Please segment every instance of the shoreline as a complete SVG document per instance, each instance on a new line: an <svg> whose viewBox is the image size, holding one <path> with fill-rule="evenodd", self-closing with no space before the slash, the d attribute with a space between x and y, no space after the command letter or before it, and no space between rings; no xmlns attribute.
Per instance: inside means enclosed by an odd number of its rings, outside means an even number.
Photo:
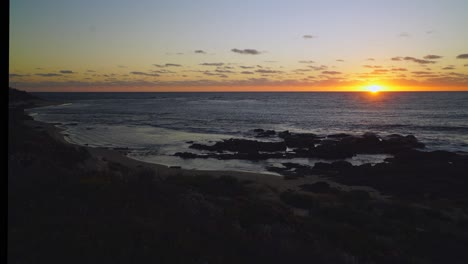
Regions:
<svg viewBox="0 0 468 264"><path fill-rule="evenodd" d="M172 176L187 176L191 177L206 176L217 178L228 176L233 177L241 181L251 181L256 184L258 188L264 188L272 190L276 193L287 191L302 191L301 185L319 182L327 182L331 186L344 191L357 190L362 190L368 192L372 198L387 200L390 196L383 194L374 188L363 185L347 185L334 181L328 177L316 175L288 180L286 176L279 173L275 174L256 172L225 170L205 170L176 168L161 164L148 162L132 158L118 150L104 147L94 147L75 144L66 140L64 134L60 133L65 130L58 127L54 124L35 120L31 120L29 126L32 130L39 126L43 126L49 135L63 144L86 149L96 161L102 164L88 164L88 166L105 168L110 163L118 163L132 170L147 169L151 169L159 179L165 179ZM48 102L38 107L62 105L67 103ZM27 108L32 109L37 107Z"/></svg>

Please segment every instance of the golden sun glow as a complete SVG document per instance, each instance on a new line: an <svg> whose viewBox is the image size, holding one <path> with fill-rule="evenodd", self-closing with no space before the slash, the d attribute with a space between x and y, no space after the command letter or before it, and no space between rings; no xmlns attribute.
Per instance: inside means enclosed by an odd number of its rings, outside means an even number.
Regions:
<svg viewBox="0 0 468 264"><path fill-rule="evenodd" d="M383 90L383 87L379 85L370 85L366 87L365 86L366 91L368 91L372 93L377 93Z"/></svg>

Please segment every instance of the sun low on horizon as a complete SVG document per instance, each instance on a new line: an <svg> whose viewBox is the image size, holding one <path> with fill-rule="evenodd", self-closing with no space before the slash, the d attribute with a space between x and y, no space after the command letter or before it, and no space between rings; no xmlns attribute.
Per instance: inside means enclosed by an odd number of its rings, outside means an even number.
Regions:
<svg viewBox="0 0 468 264"><path fill-rule="evenodd" d="M29 91L72 92L127 92L250 91L368 91L374 93L392 91L468 91L468 31L467 1L404 0L386 1L363 0L356 2L334 0L328 1L271 1L253 0L247 5L227 1L151 0L126 1L86 0L77 2L17 0L10 3L9 74L9 86Z"/></svg>

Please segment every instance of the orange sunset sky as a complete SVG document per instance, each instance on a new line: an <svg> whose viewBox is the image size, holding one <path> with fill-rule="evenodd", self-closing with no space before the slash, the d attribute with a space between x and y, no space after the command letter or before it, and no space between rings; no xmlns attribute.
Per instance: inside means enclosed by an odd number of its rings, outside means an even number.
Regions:
<svg viewBox="0 0 468 264"><path fill-rule="evenodd" d="M364 91L374 87L384 91L468 91L468 15L468 0L389 1L373 0L339 1L265 1L257 0L245 1L183 0L159 1L149 0L127 1L94 0L72 1L46 0L42 1L16 0L10 2L10 35L9 78L10 86L29 91Z"/></svg>

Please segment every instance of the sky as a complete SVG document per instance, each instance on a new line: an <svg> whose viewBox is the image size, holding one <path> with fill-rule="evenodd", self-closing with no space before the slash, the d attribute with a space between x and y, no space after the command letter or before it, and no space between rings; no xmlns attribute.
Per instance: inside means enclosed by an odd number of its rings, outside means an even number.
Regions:
<svg viewBox="0 0 468 264"><path fill-rule="evenodd" d="M78 1L60 0L10 0L9 75L10 86L29 91L273 91L358 91L374 85L388 91L413 90L468 91L468 0L352 0L290 0L286 1L266 0L227 1L215 0L82 0Z"/></svg>

